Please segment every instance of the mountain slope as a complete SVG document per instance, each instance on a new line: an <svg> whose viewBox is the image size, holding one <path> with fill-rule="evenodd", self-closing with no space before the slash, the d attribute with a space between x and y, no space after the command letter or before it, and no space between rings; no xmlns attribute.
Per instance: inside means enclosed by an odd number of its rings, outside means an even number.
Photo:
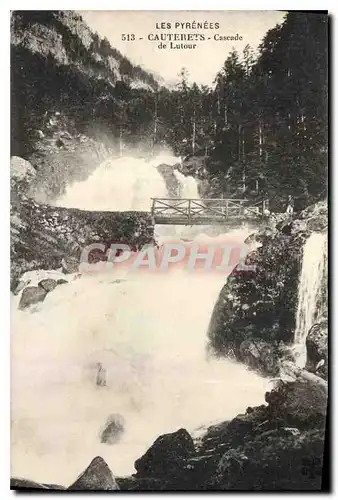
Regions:
<svg viewBox="0 0 338 500"><path fill-rule="evenodd" d="M152 90L157 88L158 83L155 77L138 66L135 66L117 50L112 47L106 38L102 39L97 34L92 32L81 16L74 11L15 11L12 15L11 43L16 47L28 49L33 53L54 58L57 65L72 65L90 77L94 77L105 80L113 86L118 81L123 81L128 84Z"/></svg>
<svg viewBox="0 0 338 500"><path fill-rule="evenodd" d="M61 194L66 183L84 178L109 155L117 155L130 136L134 137L137 124L138 140L148 137L152 114L147 110L158 85L155 76L134 65L118 51L111 47L107 39L102 39L87 26L75 11L14 11L11 18L11 154L29 160L37 171L36 183L43 196L43 202ZM135 108L142 115L142 126L135 122Z"/></svg>

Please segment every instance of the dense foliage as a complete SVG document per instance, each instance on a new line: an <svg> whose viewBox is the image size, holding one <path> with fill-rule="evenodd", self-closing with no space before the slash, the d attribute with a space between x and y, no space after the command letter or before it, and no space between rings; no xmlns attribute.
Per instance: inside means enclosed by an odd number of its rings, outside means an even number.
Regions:
<svg viewBox="0 0 338 500"><path fill-rule="evenodd" d="M142 144L143 150L149 153L164 145L168 146L177 154L192 158L185 169L205 180L202 184L206 193L213 197L240 191L249 197L264 194L272 200L272 210L284 208L288 195L294 195L297 210L325 196L327 180L327 111L328 20L325 14L291 12L287 14L283 23L268 31L256 55L248 45L241 55L232 50L216 77L212 88L188 83L188 72L183 68L180 77L180 82L175 89L160 87L154 76L133 65L105 40L90 32L91 42L89 46L85 46L82 38L68 27L64 13L51 11L25 11L13 13L12 34L22 34L20 43L13 44L11 56L12 88L12 153L26 157L34 150L36 129L43 130L46 114L53 110L66 111L76 132L91 134L101 132L116 139L117 147L122 154L125 145ZM32 50L24 35L37 27L50 30L62 39L63 59L51 52L47 55ZM85 26L80 16L73 12L73 20ZM143 87L132 85L136 81L144 83ZM112 61L117 64L118 72L114 71Z"/></svg>
<svg viewBox="0 0 338 500"><path fill-rule="evenodd" d="M215 78L215 86L212 90L194 85L188 88L183 74L181 89L171 94L171 99L175 104L170 111L170 132L174 135L172 143L177 152L206 156L207 175L215 194L224 193L241 184L247 195L257 190L265 192L272 201L272 207L279 210L285 203L289 193L296 198L296 209L301 208L325 195L327 170L327 67L328 63L327 48L327 16L321 14L289 12L284 22L268 32L259 48L257 57L248 45L241 56L234 49Z"/></svg>

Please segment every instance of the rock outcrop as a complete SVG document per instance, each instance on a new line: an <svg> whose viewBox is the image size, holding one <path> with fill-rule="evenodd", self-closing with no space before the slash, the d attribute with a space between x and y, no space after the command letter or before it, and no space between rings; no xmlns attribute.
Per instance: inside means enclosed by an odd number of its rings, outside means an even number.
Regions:
<svg viewBox="0 0 338 500"><path fill-rule="evenodd" d="M170 481L179 486L180 481L185 481L187 460L195 455L195 448L193 440L189 433L184 429L180 429L173 433L160 436L147 451L144 455L135 462L135 468L137 472L135 477L160 479L165 477L165 481Z"/></svg>
<svg viewBox="0 0 338 500"><path fill-rule="evenodd" d="M307 369L319 375L325 379L327 379L328 373L328 322L327 318L321 318L319 322L315 323L310 330L306 339L307 353Z"/></svg>
<svg viewBox="0 0 338 500"><path fill-rule="evenodd" d="M36 171L30 162L29 162L24 159L17 156L12 156L10 163L10 168L11 190L12 194L18 192L26 192L29 186L36 177Z"/></svg>
<svg viewBox="0 0 338 500"><path fill-rule="evenodd" d="M16 288L20 276L27 271L38 269L57 269L62 267L65 273L73 273L78 270L82 250L90 244L103 244L108 248L113 243L128 244L131 248L138 249L147 243L153 243L153 226L150 213L142 212L92 212L51 206L37 202L25 195L18 194L12 198L11 209L11 271L12 291ZM107 259L106 253L101 251L89 254L90 262Z"/></svg>
<svg viewBox="0 0 338 500"><path fill-rule="evenodd" d="M11 490L28 490L26 489L32 490L49 489L46 485L29 480L20 478L11 478L10 482L10 486Z"/></svg>
<svg viewBox="0 0 338 500"><path fill-rule="evenodd" d="M156 450L155 443L144 456L151 453L156 465L136 474L133 489L144 488L148 481L154 489L221 490L276 490L320 490L323 458L326 412L327 384L319 378L302 370L294 369L295 382L284 383L280 382L274 390L266 394L267 405L254 408L248 408L245 414L239 415L230 422L224 422L209 428L198 447L189 447L189 453L181 457L180 467L175 469L176 457L171 457L172 469L170 463L161 461L162 455ZM169 441L173 440L175 433L165 437ZM166 467L160 467L161 463L166 463ZM175 470L175 474L170 474L171 469Z"/></svg>
<svg viewBox="0 0 338 500"><path fill-rule="evenodd" d="M313 230L326 232L327 224L327 202L320 202L302 212L292 219L286 213L278 220L271 219L269 226L256 234L254 239L262 245L247 256L246 263L255 267L253 271L241 270L238 265L229 277L219 296L212 315L208 333L211 351L218 355L232 357L265 374L276 376L279 372L279 359L292 359L290 348L293 344L298 296L298 285L302 259L303 244ZM314 348L313 335L309 338L309 368L319 362L318 347ZM322 315L327 309L327 301L324 299ZM314 359L310 360L313 352Z"/></svg>
<svg viewBox="0 0 338 500"><path fill-rule="evenodd" d="M100 438L101 443L110 444L115 444L120 440L125 428L125 424L124 419L120 414L114 414L109 416L101 433Z"/></svg>
<svg viewBox="0 0 338 500"><path fill-rule="evenodd" d="M69 486L68 490L75 490L82 491L80 490L108 491L119 490L119 487L113 475L106 462L100 457L96 457L90 464L88 467L71 486Z"/></svg>
<svg viewBox="0 0 338 500"><path fill-rule="evenodd" d="M28 286L28 287L24 289L21 295L20 301L19 304L19 309L24 309L39 302L42 302L45 298L48 292L44 289L42 287L36 286Z"/></svg>

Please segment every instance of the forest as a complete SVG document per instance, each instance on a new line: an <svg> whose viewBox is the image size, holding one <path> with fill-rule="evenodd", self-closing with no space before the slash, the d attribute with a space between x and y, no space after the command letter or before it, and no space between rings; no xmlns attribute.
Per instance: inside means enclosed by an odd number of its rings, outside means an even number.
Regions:
<svg viewBox="0 0 338 500"><path fill-rule="evenodd" d="M272 210L281 210L290 194L294 197L296 211L326 196L328 151L328 16L324 13L288 12L281 24L268 31L256 53L248 44L240 54L234 48L217 74L211 87L189 83L188 69L182 68L178 85L173 90L160 85L154 76L133 65L109 44L107 39L102 40L95 33L89 50L62 22L62 17L40 11L37 19L28 14L17 13L14 30L29 29L34 22L50 26L62 33L62 39L71 63L63 64L50 55L46 58L41 54L32 52L23 45L12 46L11 58L12 82L12 151L25 157L34 147L32 130L42 128L46 111L60 108L66 111L77 131L89 134L94 130L102 130L122 144L144 144L149 154L166 146L185 159L183 170L200 178L205 194L209 196L231 196L239 192L246 197L264 196L270 199ZM110 56L118 60L121 77L117 81L106 62ZM133 88L131 83L135 78L148 84L143 88ZM79 71L79 60L85 70Z"/></svg>
<svg viewBox="0 0 338 500"><path fill-rule="evenodd" d="M210 195L230 194L239 189L249 197L257 193L266 195L272 202L272 209L281 210L289 194L295 198L296 210L325 196L327 184L328 132L328 32L327 15L289 12L286 16L284 23L270 30L266 35L256 55L248 45L240 55L233 49L215 79L214 88L187 84L186 70L182 70L180 87L171 93L162 88L158 93L155 105L157 121L157 140L162 140L161 132L177 154L205 157L199 174L208 178Z"/></svg>

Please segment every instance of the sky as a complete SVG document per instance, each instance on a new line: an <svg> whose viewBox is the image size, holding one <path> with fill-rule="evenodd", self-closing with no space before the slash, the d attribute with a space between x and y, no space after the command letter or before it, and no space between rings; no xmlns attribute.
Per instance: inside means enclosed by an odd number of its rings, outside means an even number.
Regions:
<svg viewBox="0 0 338 500"><path fill-rule="evenodd" d="M190 82L195 81L199 84L211 85L216 75L234 46L240 53L248 43L256 50L267 31L283 20L285 13L277 11L110 11L79 11L91 29L98 32L101 37L107 37L111 44L134 63L161 76L167 82L172 83L177 81L181 67L187 67ZM147 35L164 34L185 34L189 33L198 34L204 34L207 40L198 42L191 42L174 41L173 45L185 43L198 45L195 49L171 49L168 41L166 50L158 48L159 41L150 41ZM207 23L219 23L219 29L203 29L175 28L174 22L192 23L193 21ZM215 33L219 36L241 36L243 40L221 41L213 40ZM162 29L156 28L163 22L172 24L171 28ZM121 40L123 35L135 35L135 40Z"/></svg>

